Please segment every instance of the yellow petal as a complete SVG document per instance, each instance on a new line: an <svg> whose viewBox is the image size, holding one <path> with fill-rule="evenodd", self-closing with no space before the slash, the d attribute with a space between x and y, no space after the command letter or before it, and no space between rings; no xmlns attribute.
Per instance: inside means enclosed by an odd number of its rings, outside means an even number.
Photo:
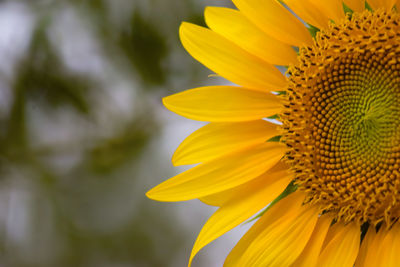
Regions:
<svg viewBox="0 0 400 267"><path fill-rule="evenodd" d="M253 55L255 55L272 64L279 65L286 65L295 64L297 61L297 54L291 46L283 43L267 35L253 24L241 13L239 11L227 8L217 7L207 7L205 11L205 19L208 26L214 31L230 40Z"/></svg>
<svg viewBox="0 0 400 267"><path fill-rule="evenodd" d="M367 0L368 4L372 7L371 8L375 10L383 6L383 0Z"/></svg>
<svg viewBox="0 0 400 267"><path fill-rule="evenodd" d="M189 23L182 23L180 30L180 35L181 41L186 50L196 59L207 67L223 77L236 84L246 87L264 91L271 89L275 90L280 88L284 88L286 84L286 79L276 67L247 52L220 35L208 29Z"/></svg>
<svg viewBox="0 0 400 267"><path fill-rule="evenodd" d="M324 14L327 20L329 21L330 19L336 21L334 22L338 22L345 17L345 14L343 8L342 0L323 0L325 1L317 0L309 0L310 4L311 3L320 10L322 14Z"/></svg>
<svg viewBox="0 0 400 267"><path fill-rule="evenodd" d="M226 190L243 184L261 175L277 163L281 158L286 150L285 146L279 143L273 142L255 146L248 149L213 160L197 166L170 179L162 183L149 191L146 195L152 199L162 201L183 201L202 197Z"/></svg>
<svg viewBox="0 0 400 267"><path fill-rule="evenodd" d="M326 267L330 266L335 267L339 266L344 267L353 267L359 250L360 238L360 228L358 224L352 223L345 225L338 223L337 231L335 236L329 242L321 253L319 257L317 266L322 266Z"/></svg>
<svg viewBox="0 0 400 267"><path fill-rule="evenodd" d="M363 240L362 241L360 249L356 260L355 267L362 267L367 265L366 260L368 253L369 248L374 239L375 239L376 235L375 227L371 225L368 229L368 230Z"/></svg>
<svg viewBox="0 0 400 267"><path fill-rule="evenodd" d="M231 123L211 123L201 128L193 133L182 142L173 155L172 160L174 166L204 162L217 158L221 156L253 145L262 143L275 136L279 135L281 126L262 120L243 122Z"/></svg>
<svg viewBox="0 0 400 267"><path fill-rule="evenodd" d="M316 267L317 265L318 257L321 251L324 240L329 229L329 227L332 221L331 217L327 215L323 215L319 218L311 237L306 246L300 255L292 265L294 267Z"/></svg>
<svg viewBox="0 0 400 267"><path fill-rule="evenodd" d="M293 263L304 248L312 233L318 217L318 208L310 206L301 206L305 194L296 192L281 200L266 213L259 220L242 239L232 251L226 260L225 266L233 266L236 261L236 266L287 266Z"/></svg>
<svg viewBox="0 0 400 267"><path fill-rule="evenodd" d="M267 228L269 232L265 233L254 241L246 251L239 264L241 266L287 266L292 264L304 248L314 228L317 217L317 209L306 209L303 214L299 214L296 218L288 217L287 220L291 223L286 225L286 221L280 221L279 225Z"/></svg>
<svg viewBox="0 0 400 267"><path fill-rule="evenodd" d="M394 6L396 4L396 0L384 0L383 2L384 6L388 9L386 10L391 10Z"/></svg>
<svg viewBox="0 0 400 267"><path fill-rule="evenodd" d="M375 230L375 227L371 226L370 227L362 243L360 250L359 255L356 262L356 267L373 267L380 266L382 258L381 254L382 246L382 242L385 237L387 232L384 228L386 227L382 227L377 234Z"/></svg>
<svg viewBox="0 0 400 267"><path fill-rule="evenodd" d="M256 25L263 30L269 35L285 43L297 46L312 45L312 39L308 31L304 25L292 14L276 0L233 0L234 3L243 14Z"/></svg>
<svg viewBox="0 0 400 267"><path fill-rule="evenodd" d="M328 244L339 232L342 228L341 224L334 223L331 227L330 227L328 232L323 243L322 250L323 251Z"/></svg>
<svg viewBox="0 0 400 267"><path fill-rule="evenodd" d="M199 198L199 200L208 205L213 206L219 207L223 205L227 201L239 190L246 185L247 185L247 183L231 189L230 189L214 194L206 196Z"/></svg>
<svg viewBox="0 0 400 267"><path fill-rule="evenodd" d="M268 92L262 92L231 86L208 86L184 91L164 98L163 103L167 108L175 113L193 120L217 122L232 122L256 120L276 114L281 111L283 106L280 101L279 97Z"/></svg>
<svg viewBox="0 0 400 267"><path fill-rule="evenodd" d="M357 12L362 12L365 8L365 0L344 0L344 3L350 8L354 11Z"/></svg>
<svg viewBox="0 0 400 267"><path fill-rule="evenodd" d="M289 6L291 10L292 10L302 19L306 22L320 29L329 27L328 26L328 24L329 20L314 6L307 0L301 0L303 1L295 0L286 0L283 2Z"/></svg>
<svg viewBox="0 0 400 267"><path fill-rule="evenodd" d="M379 263L381 266L390 267L398 267L400 263L400 224L396 223L387 233L381 244L380 257L379 256L380 260Z"/></svg>
<svg viewBox="0 0 400 267"><path fill-rule="evenodd" d="M265 225L271 224L281 218L285 218L291 214L297 214L299 209L304 201L305 194L297 191L284 198L278 202L262 216L240 240L232 250L225 260L224 266L228 267L233 266L237 266L240 259L250 245L265 229Z"/></svg>
<svg viewBox="0 0 400 267"><path fill-rule="evenodd" d="M273 172L269 171L260 177L246 184L214 213L203 227L194 245L191 255L189 265L190 265L193 258L198 252L202 248L219 237L248 219L257 212L266 206L282 193L293 178L292 175L287 172Z"/></svg>
<svg viewBox="0 0 400 267"><path fill-rule="evenodd" d="M213 206L221 207L223 205L230 199L244 190L251 181L249 182L244 184L230 189L200 198L201 201L208 205ZM268 169L268 173L279 173L282 177L286 177L290 175L289 166L285 163L283 161L279 161L278 163L269 170Z"/></svg>
<svg viewBox="0 0 400 267"><path fill-rule="evenodd" d="M385 8L387 10L391 10L396 3L396 0L369 0L367 1L371 8L375 10L381 8Z"/></svg>

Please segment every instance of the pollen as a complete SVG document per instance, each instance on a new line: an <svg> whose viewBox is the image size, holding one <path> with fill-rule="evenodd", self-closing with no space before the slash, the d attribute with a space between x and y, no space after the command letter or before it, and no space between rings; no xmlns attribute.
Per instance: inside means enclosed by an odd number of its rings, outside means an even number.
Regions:
<svg viewBox="0 0 400 267"><path fill-rule="evenodd" d="M289 85L285 97L285 108L281 116L284 128L283 139L288 148L286 159L296 175L296 179L299 189L307 192L307 202L318 204L324 212L330 212L338 220L349 222L354 221L376 225L382 221L389 225L400 217L400 16L394 12L374 11L365 11L361 13L355 13L338 23L331 23L328 29L318 32L312 46L300 48L298 59L300 63L296 66L291 66L288 71Z"/></svg>

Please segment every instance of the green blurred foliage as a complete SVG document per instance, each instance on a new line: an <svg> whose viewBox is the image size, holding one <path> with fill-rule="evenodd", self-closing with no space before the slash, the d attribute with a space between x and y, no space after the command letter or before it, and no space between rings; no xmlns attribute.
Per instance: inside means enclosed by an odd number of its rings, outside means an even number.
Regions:
<svg viewBox="0 0 400 267"><path fill-rule="evenodd" d="M162 1L117 1L95 0L87 1L17 1L34 17L27 48L19 55L12 74L7 80L0 72L0 83L4 87L9 87L11 94L9 108L0 117L0 197L10 198L5 215L0 209L0 225L5 228L0 232L0 266L171 266L186 242L174 217L144 198L145 189L136 173L143 161L143 153L162 130L160 120L149 103L173 91L187 87L195 80L204 69L185 64L185 60L192 62L179 45L177 30L181 19L203 24L200 5L194 1L173 0L170 4L177 8L170 14L164 10ZM108 106L104 107L98 103L108 103L110 93L105 93L113 83L112 79L73 69L67 63L52 33L64 11L73 12L80 20L80 26L89 32L101 49L100 57L106 64L105 69L119 75L115 79L124 79L136 97L131 102L132 112L119 117L111 112L119 107ZM61 134L68 132L65 142L49 142L54 130ZM0 5L12 9L14 1L2 1ZM18 230L16 239L6 232L14 228ZM66 125L58 118L64 116L74 123ZM173 56L178 56L180 64L176 65ZM70 34L66 26L64 35ZM164 16L152 16L153 12ZM102 117L108 118L104 124ZM23 214L14 218L14 214ZM71 42L82 42L78 39Z"/></svg>
<svg viewBox="0 0 400 267"><path fill-rule="evenodd" d="M90 107L85 95L91 86L91 82L89 78L78 74L72 73L64 67L54 48L51 44L46 33L46 24L39 22L33 33L31 44L28 50L26 57L20 62L17 70L18 74L15 81L14 88L16 92L20 91L34 101L42 102L44 106L53 109L60 105L70 105L78 111L84 114L88 114Z"/></svg>
<svg viewBox="0 0 400 267"><path fill-rule="evenodd" d="M103 140L89 152L87 166L89 166L94 173L107 173L111 172L125 163L131 158L134 157L139 156L143 147L149 140L152 134L149 130L153 131L157 129L157 125L148 125L148 121L138 121L143 119L139 118L131 124L120 133L107 139Z"/></svg>
<svg viewBox="0 0 400 267"><path fill-rule="evenodd" d="M165 39L157 29L156 26L143 18L139 12L134 12L132 15L130 25L127 32L122 32L118 39L121 46L131 62L135 67L137 71L146 83L156 84L156 85L165 83L166 77L165 78L166 73L163 69L161 64L167 53L167 45ZM142 52L147 50L152 52L147 53Z"/></svg>

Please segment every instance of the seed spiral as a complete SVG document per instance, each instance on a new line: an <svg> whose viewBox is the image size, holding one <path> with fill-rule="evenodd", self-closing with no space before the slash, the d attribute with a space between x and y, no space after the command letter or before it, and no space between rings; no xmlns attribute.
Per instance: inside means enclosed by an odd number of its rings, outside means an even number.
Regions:
<svg viewBox="0 0 400 267"><path fill-rule="evenodd" d="M300 48L299 57L300 65L289 67L289 85L285 97L285 109L281 115L284 131L282 139L288 147L287 160L296 175L296 182L300 189L308 193L307 202L318 204L324 212L331 212L337 220L377 224L384 221L389 225L400 217L400 25L400 17L396 12L374 11L365 11L361 13L355 13L337 24L331 23L328 29L322 30L317 34L313 46Z"/></svg>

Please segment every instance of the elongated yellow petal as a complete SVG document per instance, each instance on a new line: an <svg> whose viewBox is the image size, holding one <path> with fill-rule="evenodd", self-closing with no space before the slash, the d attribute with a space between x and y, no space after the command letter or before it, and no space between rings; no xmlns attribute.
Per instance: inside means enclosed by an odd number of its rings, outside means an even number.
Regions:
<svg viewBox="0 0 400 267"><path fill-rule="evenodd" d="M307 208L301 213L296 215L296 217L286 217L285 220L281 220L272 226L268 227L266 231L255 240L253 242L242 257L239 266L288 266L292 264L304 248L310 237L314 228L318 216L318 212L316 208Z"/></svg>
<svg viewBox="0 0 400 267"><path fill-rule="evenodd" d="M211 123L203 127L196 131L184 140L177 149L172 158L172 162L176 166L188 164L194 164L207 161L253 145L262 143L275 136L279 135L280 131L280 126L263 120L232 123Z"/></svg>
<svg viewBox="0 0 400 267"><path fill-rule="evenodd" d="M354 11L357 12L362 12L365 8L365 0L344 0L344 3L350 8Z"/></svg>
<svg viewBox="0 0 400 267"><path fill-rule="evenodd" d="M208 205L213 206L219 207L226 203L237 191L241 190L242 187L246 186L247 182L246 184L230 189L214 194L206 196L199 198L199 200Z"/></svg>
<svg viewBox="0 0 400 267"><path fill-rule="evenodd" d="M338 22L345 17L345 14L343 8L342 0L323 0L325 1L317 0L309 0L309 3L310 2L321 11L321 13L325 15L327 21L331 20L329 19L336 21L334 22Z"/></svg>
<svg viewBox="0 0 400 267"><path fill-rule="evenodd" d="M279 202L266 213L261 218L249 232L249 235L246 234L243 239L242 244L238 243L239 249L234 249L228 257L226 261L226 266L232 266L234 262L231 260L237 257L237 266L288 266L294 262L304 248L312 233L318 217L318 208L310 206L301 206L301 201L296 201L297 197L295 193ZM288 201L293 204L293 207L287 207ZM301 192L299 196L304 196ZM279 212L275 209L281 209ZM286 202L280 203L282 201Z"/></svg>
<svg viewBox="0 0 400 267"><path fill-rule="evenodd" d="M308 31L304 25L292 14L276 0L233 0L234 3L243 14L250 20L269 35L287 44L299 46L308 45L312 45L312 39Z"/></svg>
<svg viewBox="0 0 400 267"><path fill-rule="evenodd" d="M211 86L209 87L203 87L189 90L166 97L163 100L164 106L173 112L190 119L202 121L221 122L248 121L256 120L276 114L280 112L282 107L279 97L267 92L262 92L231 86Z"/></svg>
<svg viewBox="0 0 400 267"><path fill-rule="evenodd" d="M382 0L367 0L367 2L370 6L371 8L375 10L379 8L380 7L382 7Z"/></svg>
<svg viewBox="0 0 400 267"><path fill-rule="evenodd" d="M318 262L317 266L338 267L336 266L347 267L353 267L359 250L360 238L360 227L355 223L351 223L347 225L338 223L338 230L336 234L326 246L319 256Z"/></svg>
<svg viewBox="0 0 400 267"><path fill-rule="evenodd" d="M367 264L366 260L368 254L368 251L371 245L377 234L376 235L375 227L371 226L370 226L363 240L362 241L360 249L356 260L355 267L360 267L367 266L368 262Z"/></svg>
<svg viewBox="0 0 400 267"><path fill-rule="evenodd" d="M380 266L391 267L398 267L400 263L400 224L396 223L387 233L381 244L380 256L380 260L379 262Z"/></svg>
<svg viewBox="0 0 400 267"><path fill-rule="evenodd" d="M387 10L391 10L394 6L396 4L396 0L383 0L383 4L386 8Z"/></svg>
<svg viewBox="0 0 400 267"><path fill-rule="evenodd" d="M274 143L265 143L250 148L246 150L213 160L197 166L162 183L149 191L146 195L152 199L162 201L183 201L198 198L209 195L235 187L245 183L261 175L277 163L281 158L286 150L285 146L279 143Z"/></svg>
<svg viewBox="0 0 400 267"><path fill-rule="evenodd" d="M267 35L253 24L240 12L229 8L213 7L207 7L205 11L205 19L208 26L214 31L230 40L253 55L255 55L272 64L279 65L286 65L295 64L297 61L297 54L291 46L283 43Z"/></svg>
<svg viewBox="0 0 400 267"><path fill-rule="evenodd" d="M271 89L275 90L280 88L284 88L286 84L285 78L279 70L274 66L247 52L222 36L208 29L189 23L182 23L180 30L180 35L181 41L186 50L196 59L207 67L223 77L236 84L246 87L264 91Z"/></svg>
<svg viewBox="0 0 400 267"><path fill-rule="evenodd" d="M385 8L387 10L391 10L396 3L396 0L367 0L368 4L372 7L371 8L375 10L381 8Z"/></svg>
<svg viewBox="0 0 400 267"><path fill-rule="evenodd" d="M208 244L246 220L263 208L280 195L294 177L286 171L282 172L271 172L269 171L260 177L248 183L230 199L219 209L213 214L204 226L199 235L194 245L191 255L189 265L198 251Z"/></svg>
<svg viewBox="0 0 400 267"><path fill-rule="evenodd" d="M322 215L319 219L309 241L304 249L300 255L292 265L294 267L316 267L319 255L321 251L324 240L329 229L329 227L332 221L331 217L327 215Z"/></svg>
<svg viewBox="0 0 400 267"><path fill-rule="evenodd" d="M226 267L241 266L237 264L253 241L260 235L264 232L267 225L273 225L274 222L277 222L283 218L287 218L289 216L296 216L305 198L305 194L301 192L294 192L277 203L256 222L251 228L240 240L232 250L225 260L224 266Z"/></svg>
<svg viewBox="0 0 400 267"><path fill-rule="evenodd" d="M229 200L234 196L237 195L245 189L251 181L249 182L244 184L237 187L220 192L200 198L200 200L208 205L221 207L222 206ZM282 161L279 161L278 163L269 170L268 169L268 173L279 173L282 177L286 177L290 174L288 165Z"/></svg>
<svg viewBox="0 0 400 267"><path fill-rule="evenodd" d="M333 238L341 231L342 227L342 225L337 223L330 227L328 232L323 243L322 250L323 251Z"/></svg>
<svg viewBox="0 0 400 267"><path fill-rule="evenodd" d="M356 262L356 267L372 267L381 266L382 254L381 252L383 248L382 246L382 242L388 232L382 226L377 234L373 226L371 226L365 238L362 243L360 250L359 255Z"/></svg>
<svg viewBox="0 0 400 267"><path fill-rule="evenodd" d="M295 0L285 0L284 2L302 19L306 22L316 27L321 29L323 28L327 28L329 20L314 6L307 0L301 0L303 1Z"/></svg>

